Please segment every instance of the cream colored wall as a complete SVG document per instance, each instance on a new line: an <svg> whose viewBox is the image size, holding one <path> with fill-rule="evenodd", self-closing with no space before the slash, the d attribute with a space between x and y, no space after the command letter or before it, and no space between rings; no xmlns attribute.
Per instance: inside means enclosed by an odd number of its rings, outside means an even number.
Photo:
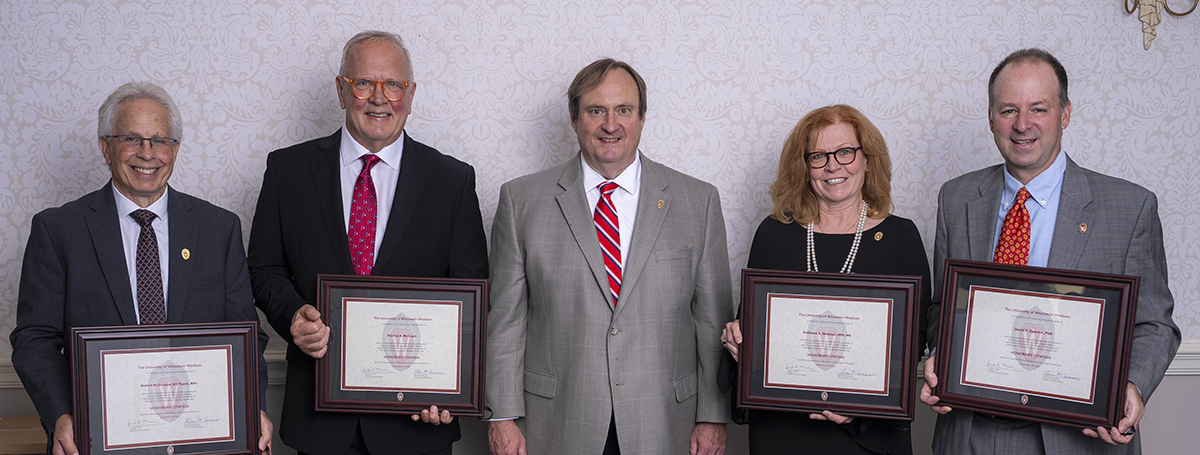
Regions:
<svg viewBox="0 0 1200 455"><path fill-rule="evenodd" d="M411 49L418 89L409 134L475 166L485 225L490 226L501 182L565 161L577 148L563 96L571 76L586 63L605 55L629 61L649 82L649 111L641 149L652 158L717 185L722 192L733 272L744 266L755 225L766 215L779 149L789 128L812 107L844 102L860 108L880 127L892 150L894 213L914 219L930 248L939 184L962 173L1000 162L985 121L985 81L993 65L1014 49L1039 45L1060 57L1069 72L1074 112L1063 142L1068 153L1082 165L1137 182L1158 193L1177 321L1187 341L1171 372L1200 375L1200 206L1193 202L1200 187L1200 20L1164 16L1152 49L1143 50L1139 23L1115 1L931 2L821 0L806 2L743 0L724 2L599 1L543 2L267 0L253 2L41 1L0 3L0 211L0 395L11 396L16 381L8 362L22 256L32 214L74 199L103 185L108 175L95 144L96 109L105 96L123 82L145 78L162 84L178 101L184 117L184 141L172 185L238 213L248 233L268 151L331 133L342 123L332 84L343 41L361 29L382 28L402 34ZM1152 406L1184 401L1187 387L1163 387ZM1161 425L1198 416L1181 408ZM1196 376L1169 377L1166 384L1197 384ZM16 409L13 400L0 400L0 414ZM1163 439L1186 441L1188 434L1163 434Z"/></svg>

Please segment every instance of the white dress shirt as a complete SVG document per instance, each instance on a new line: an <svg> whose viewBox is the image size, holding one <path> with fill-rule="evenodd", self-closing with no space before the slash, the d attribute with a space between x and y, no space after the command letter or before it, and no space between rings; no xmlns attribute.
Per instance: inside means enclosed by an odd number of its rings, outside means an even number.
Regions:
<svg viewBox="0 0 1200 455"><path fill-rule="evenodd" d="M122 194L113 186L114 197L116 205L123 249L133 298L134 310L135 314L140 322L140 314L137 296L137 277L136 266L138 241L141 231L141 225L130 215L141 208ZM156 217L151 223L158 245L160 271L162 275L162 286L164 306L164 315L166 310L169 281L169 261L168 196L169 192L165 192L161 197L145 209L154 213Z"/></svg>
<svg viewBox="0 0 1200 455"><path fill-rule="evenodd" d="M379 248L386 228L393 202L400 169L400 162L403 152L404 132L394 143L384 147L376 154L381 160L370 170L376 193L376 232L374 240L374 258L378 257ZM359 158L371 152L354 140L343 124L340 148L340 177L344 227L348 235L354 189L358 177L362 170L363 162Z"/></svg>
<svg viewBox="0 0 1200 455"><path fill-rule="evenodd" d="M637 153L634 161L613 180L619 187L612 193L611 198L618 219L622 270L627 262L629 247L633 235L637 209L637 204L640 188L640 176L641 168L640 153ZM583 184L590 207L593 213L600 199L601 193L598 187L601 183L609 181L589 166L581 155L581 164L583 172Z"/></svg>

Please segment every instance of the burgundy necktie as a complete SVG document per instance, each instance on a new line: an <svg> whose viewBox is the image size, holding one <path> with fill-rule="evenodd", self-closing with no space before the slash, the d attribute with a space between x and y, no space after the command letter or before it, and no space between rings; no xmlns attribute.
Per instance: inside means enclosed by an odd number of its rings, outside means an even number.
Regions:
<svg viewBox="0 0 1200 455"><path fill-rule="evenodd" d="M151 223L157 216L151 211L144 209L140 209L129 214L141 227L138 240L136 264L137 286L137 296L139 315L139 324L161 324L166 320L159 252L156 235Z"/></svg>
<svg viewBox="0 0 1200 455"><path fill-rule="evenodd" d="M360 157L363 167L355 183L350 216L350 220L348 232L349 244L354 270L357 275L370 275L373 267L376 226L377 201L375 187L370 172L373 166L380 162L380 158L371 152Z"/></svg>
<svg viewBox="0 0 1200 455"><path fill-rule="evenodd" d="M1007 213L1003 223L1001 232L994 256L994 262L999 263L1019 265L1027 265L1029 255L1031 223L1030 215L1024 203L1032 196L1023 186L1017 193L1014 203Z"/></svg>
<svg viewBox="0 0 1200 455"><path fill-rule="evenodd" d="M604 255L605 265L614 307L619 295L622 279L620 236L619 231L619 223L614 205L611 199L612 194L619 186L615 183L610 181L601 183L598 187L601 192L601 196L594 212L594 219L601 248Z"/></svg>

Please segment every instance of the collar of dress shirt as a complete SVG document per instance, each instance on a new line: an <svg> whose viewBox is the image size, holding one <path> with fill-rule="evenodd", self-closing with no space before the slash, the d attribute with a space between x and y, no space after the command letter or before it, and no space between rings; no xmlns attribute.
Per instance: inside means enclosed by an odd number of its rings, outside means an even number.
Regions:
<svg viewBox="0 0 1200 455"><path fill-rule="evenodd" d="M612 181L620 185L618 191L623 191L631 195L637 195L640 188L641 158L640 150L635 156L635 160L614 179ZM586 192L594 191L599 192L597 186L608 180L606 179L588 165L581 152L580 154L580 161L583 173L583 186Z"/></svg>
<svg viewBox="0 0 1200 455"><path fill-rule="evenodd" d="M1001 204L1006 211L1015 199L1017 193L1022 186L1026 188L1033 200L1043 208L1047 206L1055 191L1059 191L1064 178L1067 156L1066 151L1060 151L1051 165L1028 183L1024 185L1009 173L1006 166L1004 169L1004 189Z"/></svg>
<svg viewBox="0 0 1200 455"><path fill-rule="evenodd" d="M342 130L340 148L340 159L343 167L355 165L355 173L360 172L361 166L355 162L363 155L370 152L355 140L347 131L344 124ZM400 163L400 159L403 153L403 146L406 136L406 132L402 132L398 139L393 143L384 147L376 154L381 160L381 164L385 165L397 171Z"/></svg>
<svg viewBox="0 0 1200 455"><path fill-rule="evenodd" d="M122 217L127 217L133 212L142 208L122 194L113 185L112 192L113 190L118 215ZM168 206L167 202L169 191L164 190L163 196L146 208L155 214L157 217L154 222L162 221L166 223L168 214Z"/></svg>

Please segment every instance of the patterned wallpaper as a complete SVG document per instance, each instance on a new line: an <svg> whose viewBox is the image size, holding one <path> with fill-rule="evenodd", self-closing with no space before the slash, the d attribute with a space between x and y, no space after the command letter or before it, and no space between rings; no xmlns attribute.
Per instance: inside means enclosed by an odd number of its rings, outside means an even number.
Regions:
<svg viewBox="0 0 1200 455"><path fill-rule="evenodd" d="M476 166L484 223L489 228L502 182L562 162L578 150L563 97L570 79L585 64L604 55L628 61L648 80L649 110L641 149L651 158L717 185L722 192L733 272L744 266L754 229L770 207L767 192L786 133L811 108L846 102L864 111L884 133L893 154L895 213L915 220L931 250L939 184L962 173L1000 162L986 122L986 79L993 66L1012 49L1042 46L1061 58L1070 75L1074 115L1065 135L1065 149L1082 165L1140 183L1159 195L1178 323L1186 340L1200 341L1200 205L1194 200L1200 189L1200 21L1197 17L1164 17L1150 51L1143 50L1140 23L1115 0L939 1L746 0L703 2L673 0L491 1L180 1L8 0L0 3L0 265L0 358L7 362L22 257L32 214L95 190L109 178L96 144L96 109L105 96L123 82L145 78L162 84L179 104L185 121L183 143L171 185L238 213L248 234L268 151L333 132L342 122L333 84L342 42L364 28L398 31L410 45L418 87L409 135Z"/></svg>

